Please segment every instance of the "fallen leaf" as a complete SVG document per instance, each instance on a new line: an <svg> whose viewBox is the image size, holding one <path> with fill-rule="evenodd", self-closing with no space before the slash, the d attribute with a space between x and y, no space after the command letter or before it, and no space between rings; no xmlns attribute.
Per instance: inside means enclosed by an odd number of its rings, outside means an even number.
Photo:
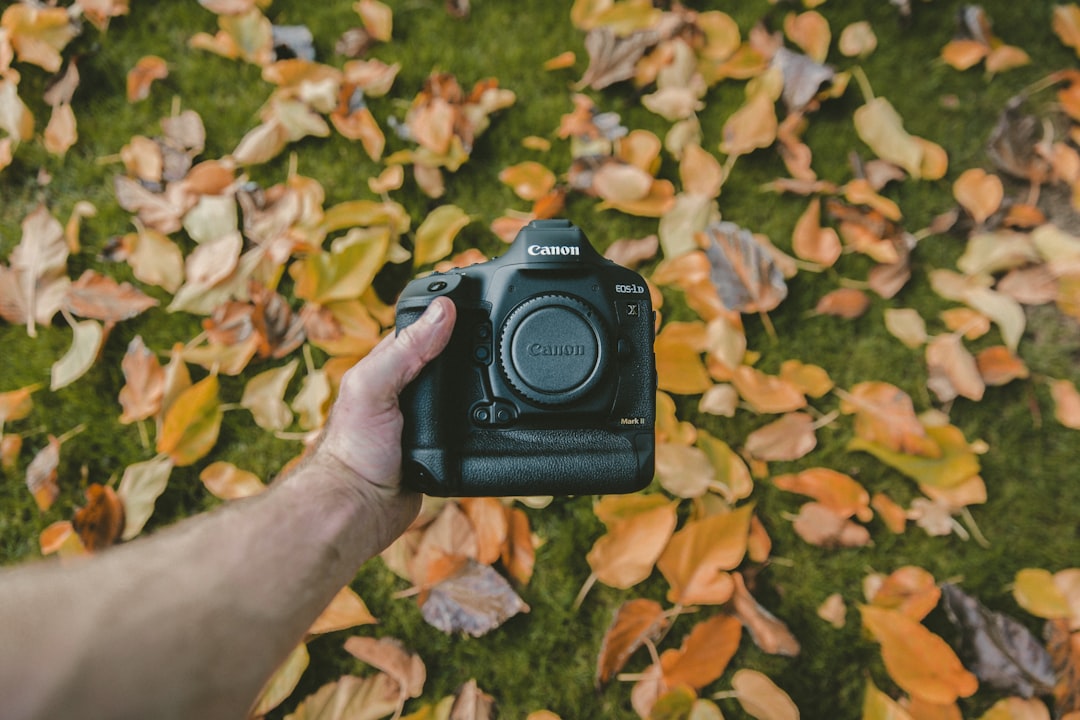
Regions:
<svg viewBox="0 0 1080 720"><path fill-rule="evenodd" d="M839 593L833 593L828 596L822 604L818 606L816 612L819 617L827 622L835 628L839 629L844 627L846 623L847 606L842 597Z"/></svg>
<svg viewBox="0 0 1080 720"><path fill-rule="evenodd" d="M767 374L747 365L741 365L733 372L732 383L743 399L757 412L763 414L787 413L798 410L806 406L806 398L802 391L792 383L777 376Z"/></svg>
<svg viewBox="0 0 1080 720"><path fill-rule="evenodd" d="M479 637L501 626L505 621L521 612L529 612L529 607L513 590L504 578L490 567L470 559L453 575L434 586L421 608L422 615L429 624L446 633L463 632L473 637Z"/></svg>
<svg viewBox="0 0 1080 720"><path fill-rule="evenodd" d="M1072 609L1065 595L1055 583L1053 574L1046 570L1037 568L1024 568L1016 572L1013 584L1013 595L1019 605L1033 615L1046 619L1069 619L1072 614Z"/></svg>
<svg viewBox="0 0 1080 720"><path fill-rule="evenodd" d="M494 720L494 699L479 688L475 679L469 679L459 690L450 709L449 720Z"/></svg>
<svg viewBox="0 0 1080 720"><path fill-rule="evenodd" d="M501 182L509 186L518 197L528 201L535 201L543 197L554 188L556 181L554 173L546 167L535 161L527 161L502 169L498 177Z"/></svg>
<svg viewBox="0 0 1080 720"><path fill-rule="evenodd" d="M933 575L924 569L916 566L908 565L897 569L883 579L869 600L875 606L898 611L915 621L921 621L934 609L938 606L941 595L941 591Z"/></svg>
<svg viewBox="0 0 1080 720"><path fill-rule="evenodd" d="M251 712L254 717L262 717L279 705L292 694L299 682L302 675L309 665L310 659L306 644L301 641L275 671L261 691L254 707Z"/></svg>
<svg viewBox="0 0 1080 720"><path fill-rule="evenodd" d="M827 267L832 267L842 254L843 248L835 229L821 227L821 204L819 198L814 198L800 216L792 234L792 250L797 257Z"/></svg>
<svg viewBox="0 0 1080 720"><path fill-rule="evenodd" d="M72 525L87 550L93 552L109 547L120 538L125 526L124 507L116 492L109 486L93 483L85 489L86 505L76 510L72 520Z"/></svg>
<svg viewBox="0 0 1080 720"><path fill-rule="evenodd" d="M429 213L416 231L415 248L413 262L416 268L442 259L452 252L454 239L461 230L471 222L471 218L462 210L454 205L442 205Z"/></svg>
<svg viewBox="0 0 1080 720"><path fill-rule="evenodd" d="M800 644L786 624L763 607L753 596L746 587L745 581L741 573L737 572L732 574L735 584L733 599L734 614L750 633L755 644L763 651L770 654L791 657L798 656L801 650Z"/></svg>
<svg viewBox="0 0 1080 720"><path fill-rule="evenodd" d="M293 419L293 414L284 400L284 395L300 361L294 359L285 365L261 372L250 379L245 386L240 402L241 406L250 411L256 424L265 430L272 431L280 431L288 427Z"/></svg>
<svg viewBox="0 0 1080 720"><path fill-rule="evenodd" d="M223 414L219 397L219 382L216 375L210 375L181 392L165 413L160 433L157 440L157 451L168 456L174 464L181 467L192 464L206 455L217 442Z"/></svg>
<svg viewBox="0 0 1080 720"><path fill-rule="evenodd" d="M157 300L148 296L129 283L118 283L112 278L88 268L75 282L69 284L65 297L65 306L71 313L80 317L99 320L109 325L134 317L159 304Z"/></svg>
<svg viewBox="0 0 1080 720"><path fill-rule="evenodd" d="M673 536L657 562L657 567L670 585L668 600L684 604L721 604L729 600L734 590L734 583L728 571L737 567L745 555L750 522L753 512L753 505L749 504L733 510L689 522Z"/></svg>
<svg viewBox="0 0 1080 720"><path fill-rule="evenodd" d="M927 384L941 402L948 402L959 396L978 401L982 399L985 391L985 385L974 357L966 348L958 334L944 334L931 338L926 347L926 360L929 373Z"/></svg>
<svg viewBox="0 0 1080 720"><path fill-rule="evenodd" d="M1057 678L1057 682L1054 688L1055 709L1064 720L1076 720L1076 715L1080 710L1080 695L1077 691L1080 674L1080 633L1074 632L1064 620L1053 620L1048 622L1044 632L1047 642L1047 650L1051 657L1053 668Z"/></svg>
<svg viewBox="0 0 1080 720"><path fill-rule="evenodd" d="M98 356L105 338L104 327L93 319L72 323L72 344L66 353L52 365L50 372L50 390L55 391L71 384L81 377L92 367Z"/></svg>
<svg viewBox="0 0 1080 720"><path fill-rule="evenodd" d="M68 14L67 9L62 7L41 7L21 3L8 6L0 18L0 28L5 30L11 45L20 61L36 65L51 73L61 70L62 60L61 52L79 33Z"/></svg>
<svg viewBox="0 0 1080 720"><path fill-rule="evenodd" d="M1030 633L1022 623L1003 614L991 611L980 602L951 583L943 583L942 588L942 602L946 615L959 632L958 651L979 682L1002 692L1028 697L1048 694L1055 685L1054 669L1051 657L1040 641Z"/></svg>
<svg viewBox="0 0 1080 720"><path fill-rule="evenodd" d="M831 510L844 517L857 516L860 521L867 522L872 518L869 493L863 486L850 476L824 467L815 467L793 474L786 474L774 477L772 481L777 487L783 490L809 496Z"/></svg>
<svg viewBox="0 0 1080 720"><path fill-rule="evenodd" d="M43 512L47 511L59 495L59 487L57 483L57 472L62 441L50 434L47 444L37 452L26 469L25 478L26 485L35 500L39 510Z"/></svg>
<svg viewBox="0 0 1080 720"><path fill-rule="evenodd" d="M873 97L854 112L854 123L859 137L881 158L899 166L915 179L939 180L944 174L948 161L942 162L944 152L938 145L909 134L903 127L903 120L889 101L883 97Z"/></svg>
<svg viewBox="0 0 1080 720"><path fill-rule="evenodd" d="M427 675L426 667L420 656L405 649L401 642L391 637L375 638L355 636L345 639L344 648L349 654L385 673L399 685L402 702L406 699L418 697L422 694Z"/></svg>
<svg viewBox="0 0 1080 720"><path fill-rule="evenodd" d="M906 346L913 349L918 348L925 344L929 338L924 320L914 308L887 308L884 312L884 318L886 329Z"/></svg>
<svg viewBox="0 0 1080 720"><path fill-rule="evenodd" d="M982 224L995 212L1000 208L1004 195L1004 188L1002 182L998 176L990 174L979 168L972 168L963 172L953 184L953 195L964 209L971 215L976 224Z"/></svg>
<svg viewBox="0 0 1080 720"><path fill-rule="evenodd" d="M885 667L893 681L911 695L929 702L942 704L954 702L957 698L972 696L978 687L976 676L966 670L950 647L938 636L919 623L896 611L861 604L859 608L864 626L881 646Z"/></svg>
<svg viewBox="0 0 1080 720"><path fill-rule="evenodd" d="M840 35L837 47L840 52L847 57L865 57L872 53L877 47L877 37L868 21L856 21L844 27Z"/></svg>
<svg viewBox="0 0 1080 720"><path fill-rule="evenodd" d="M707 244L705 251L712 269L711 278L725 307L743 313L767 312L777 307L787 294L787 287L783 276L769 250L748 231L730 222L711 223L705 230Z"/></svg>
<svg viewBox="0 0 1080 720"><path fill-rule="evenodd" d="M304 698L287 718L291 720L379 720L393 714L399 707L399 685L383 672L363 678L351 675L346 675L321 687L314 693Z"/></svg>
<svg viewBox="0 0 1080 720"><path fill-rule="evenodd" d="M678 649L666 650L660 657L664 685L668 687L686 686L696 690L708 685L721 676L738 649L742 628L738 619L728 615L720 614L696 624Z"/></svg>
<svg viewBox="0 0 1080 720"><path fill-rule="evenodd" d="M599 502L596 509L597 514L606 525L608 532L597 540L585 558L598 580L611 587L627 589L648 578L661 554L671 538L677 522L676 512L677 504L660 494L643 496L607 496Z"/></svg>
<svg viewBox="0 0 1080 720"><path fill-rule="evenodd" d="M151 460L132 464L125 469L116 492L123 503L126 520L122 537L126 542L139 534L152 514L156 500L164 491L175 463L167 455L161 454Z"/></svg>
<svg viewBox="0 0 1080 720"><path fill-rule="evenodd" d="M168 66L165 60L155 55L148 55L140 58L132 69L128 72L126 80L126 92L128 103L134 103L146 99L149 95L151 86L154 81L167 78L169 73Z"/></svg>
<svg viewBox="0 0 1080 720"><path fill-rule="evenodd" d="M803 504L793 522L793 530L805 541L813 545L830 548L835 547L864 547L872 543L869 532L864 526L855 523L843 515L818 502L808 502Z"/></svg>
<svg viewBox="0 0 1080 720"><path fill-rule="evenodd" d="M1001 386L1018 379L1025 379L1030 376L1030 372L1023 360L1014 354L1006 347L1002 345L997 345L982 349L976 356L976 363L980 374L987 386Z"/></svg>
<svg viewBox="0 0 1080 720"><path fill-rule="evenodd" d="M638 60L645 54L646 50L658 41L659 37L655 31L642 30L621 37L608 27L598 27L589 30L585 38L584 45L589 57L589 65L581 79L575 85L576 91L589 87L595 90L600 90L613 84L633 77Z"/></svg>
<svg viewBox="0 0 1080 720"><path fill-rule="evenodd" d="M243 470L231 463L223 461L216 461L204 468L200 473L199 477L207 489L216 497L220 499L229 500L252 496L262 492L267 488L260 478L252 472Z"/></svg>
<svg viewBox="0 0 1080 720"><path fill-rule="evenodd" d="M911 398L899 388L888 383L876 381L858 383L846 392L840 391L842 402L840 408L842 412L855 415L855 435L869 442L877 443L890 450L932 458L940 457L942 451L930 437L927 430L916 416Z"/></svg>
<svg viewBox="0 0 1080 720"><path fill-rule="evenodd" d="M374 624L378 622L359 595L348 586L344 586L334 597L308 630L307 635L317 635L351 628L363 625Z"/></svg>
<svg viewBox="0 0 1080 720"><path fill-rule="evenodd" d="M799 14L789 13L785 16L783 24L785 33L792 42L803 50L809 57L818 62L825 62L831 40L831 31L827 20L818 12L811 10Z"/></svg>
<svg viewBox="0 0 1080 720"><path fill-rule="evenodd" d="M732 685L737 700L744 711L758 720L798 720L800 716L799 710L788 694L781 689L766 675L758 671L743 668L737 671L732 678Z"/></svg>
<svg viewBox="0 0 1080 720"><path fill-rule="evenodd" d="M813 311L820 315L829 315L847 319L854 319L863 315L870 308L870 298L865 292L852 288L839 288L828 293L820 298Z"/></svg>
<svg viewBox="0 0 1080 720"><path fill-rule="evenodd" d="M633 653L645 643L657 640L670 624L660 604L650 599L636 599L624 602L617 610L603 637L597 664L596 686L601 689L623 668Z"/></svg>
<svg viewBox="0 0 1080 720"><path fill-rule="evenodd" d="M792 412L784 415L779 419L755 430L747 436L745 449L753 458L766 461L788 461L800 459L813 450L817 444L812 417L806 413Z"/></svg>
<svg viewBox="0 0 1080 720"><path fill-rule="evenodd" d="M1050 387L1051 394L1055 407L1054 416L1063 426L1073 429L1080 429L1080 393L1073 382L1065 379L1051 380Z"/></svg>

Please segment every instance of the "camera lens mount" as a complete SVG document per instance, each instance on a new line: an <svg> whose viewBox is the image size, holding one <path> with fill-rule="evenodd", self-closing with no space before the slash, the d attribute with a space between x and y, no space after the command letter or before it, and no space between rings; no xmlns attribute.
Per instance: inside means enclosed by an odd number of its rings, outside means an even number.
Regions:
<svg viewBox="0 0 1080 720"><path fill-rule="evenodd" d="M500 332L499 347L499 366L512 388L528 401L544 405L555 405L575 400L589 392L601 379L608 361L607 337L594 308L580 298L563 294L545 294L532 297L520 304L508 314Z"/></svg>

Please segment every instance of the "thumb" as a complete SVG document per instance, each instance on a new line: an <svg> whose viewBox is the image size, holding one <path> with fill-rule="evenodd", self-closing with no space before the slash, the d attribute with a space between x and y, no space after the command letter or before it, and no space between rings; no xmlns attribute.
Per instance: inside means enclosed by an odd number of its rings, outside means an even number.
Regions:
<svg viewBox="0 0 1080 720"><path fill-rule="evenodd" d="M434 299L419 319L394 336L388 337L362 361L370 389L385 397L396 398L408 383L412 381L424 367L444 349L449 341L456 318L456 307L449 298L439 297Z"/></svg>

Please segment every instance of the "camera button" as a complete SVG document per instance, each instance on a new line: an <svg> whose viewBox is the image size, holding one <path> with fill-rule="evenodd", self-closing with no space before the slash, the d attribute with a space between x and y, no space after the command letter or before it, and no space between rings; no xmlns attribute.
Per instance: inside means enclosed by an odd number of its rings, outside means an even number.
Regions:
<svg viewBox="0 0 1080 720"><path fill-rule="evenodd" d="M474 350L474 359L479 362L486 363L491 359L491 350L486 346L477 346Z"/></svg>
<svg viewBox="0 0 1080 720"><path fill-rule="evenodd" d="M474 411L473 416L477 422L487 424L490 419L490 410L486 407L479 407Z"/></svg>
<svg viewBox="0 0 1080 720"><path fill-rule="evenodd" d="M495 421L501 424L509 422L512 418L512 414L508 409L504 408L500 408L495 411Z"/></svg>
<svg viewBox="0 0 1080 720"><path fill-rule="evenodd" d="M444 281L433 281L427 287L428 292L439 292L446 289L448 285L448 283Z"/></svg>

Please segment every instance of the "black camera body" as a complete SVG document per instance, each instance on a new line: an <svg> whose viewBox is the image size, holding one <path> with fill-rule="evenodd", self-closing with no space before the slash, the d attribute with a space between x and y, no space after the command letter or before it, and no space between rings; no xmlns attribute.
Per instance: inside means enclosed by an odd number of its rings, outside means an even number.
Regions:
<svg viewBox="0 0 1080 720"><path fill-rule="evenodd" d="M641 276L598 255L580 229L565 220L536 220L523 227L505 255L484 263L412 280L400 295L395 313L398 331L415 322L436 296L452 298L459 315L448 347L401 393L403 473L404 486L436 496L508 496L630 493L641 489L653 479L656 375L653 347L655 321L649 291Z"/></svg>

